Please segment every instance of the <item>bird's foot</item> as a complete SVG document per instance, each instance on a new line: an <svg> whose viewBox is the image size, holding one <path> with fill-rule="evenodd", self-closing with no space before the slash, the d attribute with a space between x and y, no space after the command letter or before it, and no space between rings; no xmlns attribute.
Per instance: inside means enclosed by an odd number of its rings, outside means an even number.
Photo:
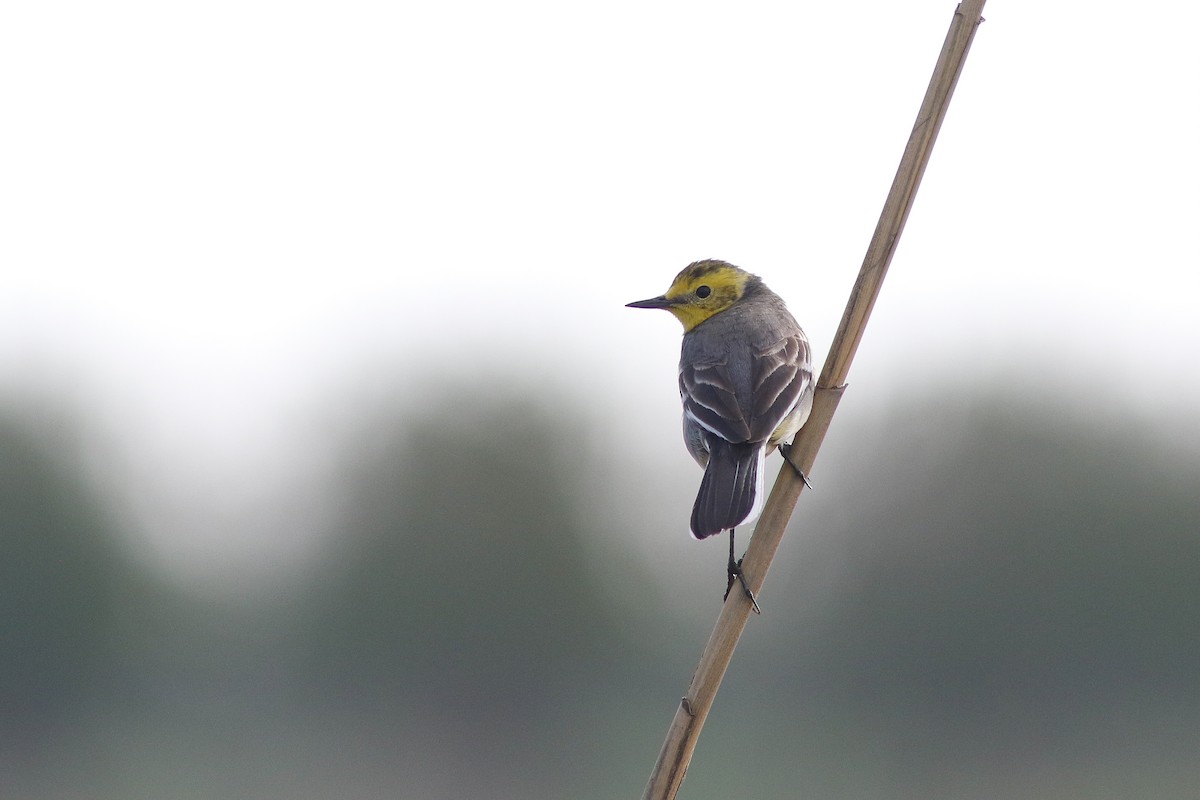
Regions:
<svg viewBox="0 0 1200 800"><path fill-rule="evenodd" d="M757 614L762 614L761 609L758 603L755 595L748 583L742 570L742 559L738 559L736 563L731 561L728 567L728 582L724 597L727 599L735 581L739 582L745 595L750 601L753 611Z"/></svg>
<svg viewBox="0 0 1200 800"><path fill-rule="evenodd" d="M791 444L780 442L777 447L782 458L790 465L800 478L808 489L812 490L812 486L804 472L792 458L792 453L793 445Z"/></svg>

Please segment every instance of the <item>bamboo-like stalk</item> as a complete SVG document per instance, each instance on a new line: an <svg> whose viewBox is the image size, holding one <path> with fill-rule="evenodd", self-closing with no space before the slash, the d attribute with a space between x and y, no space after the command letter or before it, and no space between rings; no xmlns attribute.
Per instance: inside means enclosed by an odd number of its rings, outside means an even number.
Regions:
<svg viewBox="0 0 1200 800"><path fill-rule="evenodd" d="M814 405L809 420L797 436L790 456L806 474L810 471L844 389L847 374L894 253L981 16L985 0L965 0L958 5L884 207L816 387ZM693 754L697 740L752 608L743 591L730 591L688 689L675 715L642 800L670 800L676 797ZM748 547L741 567L753 591L758 594L804 484L787 463L781 468Z"/></svg>

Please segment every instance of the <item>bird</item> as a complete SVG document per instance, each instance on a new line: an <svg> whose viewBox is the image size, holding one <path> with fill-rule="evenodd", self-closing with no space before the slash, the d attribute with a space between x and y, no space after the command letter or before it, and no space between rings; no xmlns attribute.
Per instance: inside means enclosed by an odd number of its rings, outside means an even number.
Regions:
<svg viewBox="0 0 1200 800"><path fill-rule="evenodd" d="M764 504L764 459L777 447L807 485L807 479L788 454L789 442L807 421L812 408L814 387L809 340L782 300L759 277L723 260L707 259L691 263L680 272L663 295L626 304L631 308L668 310L681 322L684 330L678 377L683 413L683 437L688 451L704 471L689 523L692 536L699 541L728 530L730 550L726 598L736 577L757 612L760 608L741 571L741 560L734 561L734 529L757 518Z"/></svg>

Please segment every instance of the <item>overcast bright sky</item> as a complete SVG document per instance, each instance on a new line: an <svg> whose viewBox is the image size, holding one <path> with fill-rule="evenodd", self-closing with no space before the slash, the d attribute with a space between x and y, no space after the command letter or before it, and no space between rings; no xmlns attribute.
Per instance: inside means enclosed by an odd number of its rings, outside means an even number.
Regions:
<svg viewBox="0 0 1200 800"><path fill-rule="evenodd" d="M462 377L513 360L552 383L604 374L588 388L625 410L677 416L673 369L680 330L668 316L625 310L623 303L663 292L676 271L695 258L723 257L758 273L786 299L823 355L840 316L955 6L943 0L836 3L283 3L279 2L117 3L17 3L0 25L0 271L0 362L6 386L77 391L84 413L121 448L129 475L207 476L216 494L260 475L246 503L266 502L290 477L278 464L308 445L301 431L312 406L383 365L415 372L434 362ZM979 31L851 380L894 386L898 370L1011 372L1016 386L1063 385L1083 402L1129 403L1143 414L1190 413L1200 399L1197 234L1200 217L1200 62L1196 4L993 2Z"/></svg>

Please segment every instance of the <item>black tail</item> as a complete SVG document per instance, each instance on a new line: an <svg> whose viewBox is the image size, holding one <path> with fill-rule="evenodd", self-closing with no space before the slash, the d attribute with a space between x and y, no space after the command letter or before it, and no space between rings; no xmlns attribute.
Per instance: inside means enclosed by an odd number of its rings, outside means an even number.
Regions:
<svg viewBox="0 0 1200 800"><path fill-rule="evenodd" d="M691 530L696 539L702 539L738 525L746 519L752 510L756 499L759 444L732 444L712 435L710 443L709 459L693 510L691 520Z"/></svg>

